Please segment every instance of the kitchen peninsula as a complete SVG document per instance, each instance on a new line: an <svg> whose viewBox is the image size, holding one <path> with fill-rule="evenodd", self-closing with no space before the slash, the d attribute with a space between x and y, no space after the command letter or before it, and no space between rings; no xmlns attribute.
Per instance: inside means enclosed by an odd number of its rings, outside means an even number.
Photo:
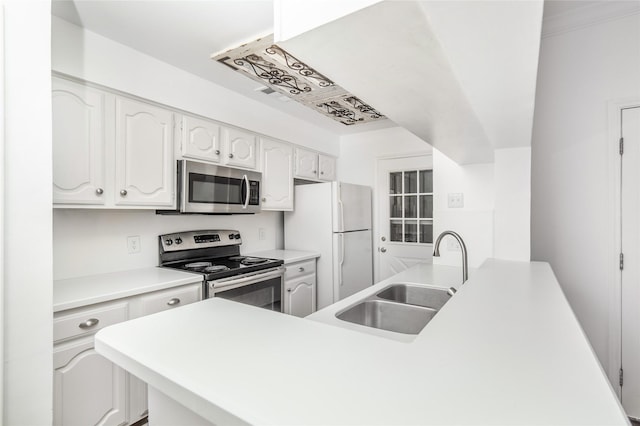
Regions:
<svg viewBox="0 0 640 426"><path fill-rule="evenodd" d="M149 384L150 424L175 424L179 421L200 424L452 424L623 425L629 422L547 263L487 260L415 338L404 341L359 331L355 325L345 327L334 314L391 283L403 282L449 288L460 281L459 268L421 264L303 319L215 298L105 328L96 335L96 351Z"/></svg>

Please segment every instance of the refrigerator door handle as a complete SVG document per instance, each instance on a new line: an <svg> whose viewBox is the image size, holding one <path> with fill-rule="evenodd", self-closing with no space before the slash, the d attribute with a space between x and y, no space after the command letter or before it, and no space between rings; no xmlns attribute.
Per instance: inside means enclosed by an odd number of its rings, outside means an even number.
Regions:
<svg viewBox="0 0 640 426"><path fill-rule="evenodd" d="M339 234L340 240L340 253L339 260L340 258L339 265L339 285L342 286L343 284L343 276L344 254L345 253L344 246L344 236L343 234Z"/></svg>
<svg viewBox="0 0 640 426"><path fill-rule="evenodd" d="M344 205L341 199L339 197L337 201L339 207L340 213L339 218L340 222L339 225L338 232L343 232L345 231L344 226Z"/></svg>

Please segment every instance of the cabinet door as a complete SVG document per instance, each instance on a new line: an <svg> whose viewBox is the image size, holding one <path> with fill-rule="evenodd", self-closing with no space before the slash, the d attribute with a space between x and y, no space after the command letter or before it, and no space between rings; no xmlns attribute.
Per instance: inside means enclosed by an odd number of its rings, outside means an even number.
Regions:
<svg viewBox="0 0 640 426"><path fill-rule="evenodd" d="M181 153L183 157L189 158L200 159L215 162L220 162L220 127L217 123L185 115L181 120Z"/></svg>
<svg viewBox="0 0 640 426"><path fill-rule="evenodd" d="M266 139L262 139L261 143L263 168L262 190L262 210L293 210L293 149L291 145Z"/></svg>
<svg viewBox="0 0 640 426"><path fill-rule="evenodd" d="M316 278L315 274L305 275L285 282L285 313L300 317L304 317L316 311Z"/></svg>
<svg viewBox="0 0 640 426"><path fill-rule="evenodd" d="M97 90L65 80L53 78L52 104L53 112L52 132L53 142L53 202L65 204L87 204L102 205L107 195L104 191L105 177L104 149L104 110L105 94Z"/></svg>
<svg viewBox="0 0 640 426"><path fill-rule="evenodd" d="M332 181L336 179L336 160L335 158L319 154L318 158L319 164L318 171L319 169L319 179L328 181Z"/></svg>
<svg viewBox="0 0 640 426"><path fill-rule="evenodd" d="M318 175L318 154L314 152L302 149L296 148L295 153L296 156L295 161L295 176L301 178L317 179Z"/></svg>
<svg viewBox="0 0 640 426"><path fill-rule="evenodd" d="M97 425L120 425L126 421L126 398L125 371L98 354L93 347L93 338L68 345L62 345L54 350L54 425L74 426Z"/></svg>
<svg viewBox="0 0 640 426"><path fill-rule="evenodd" d="M225 164L250 169L256 169L257 165L257 143L255 134L233 128L223 128L223 139L226 149L223 155Z"/></svg>
<svg viewBox="0 0 640 426"><path fill-rule="evenodd" d="M149 104L117 96L116 103L116 136L115 151L116 155L115 176L117 194L115 195L116 205L157 206L171 207L175 204L174 195L175 182L173 152L172 112Z"/></svg>

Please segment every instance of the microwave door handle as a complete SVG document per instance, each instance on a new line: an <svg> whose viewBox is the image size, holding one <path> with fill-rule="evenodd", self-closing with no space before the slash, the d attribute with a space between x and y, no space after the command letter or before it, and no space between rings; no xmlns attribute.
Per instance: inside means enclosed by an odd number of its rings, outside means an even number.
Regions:
<svg viewBox="0 0 640 426"><path fill-rule="evenodd" d="M245 197L243 205L243 209L245 209L248 207L250 196L249 184L249 180L246 174L244 175L243 176L243 183L245 190Z"/></svg>

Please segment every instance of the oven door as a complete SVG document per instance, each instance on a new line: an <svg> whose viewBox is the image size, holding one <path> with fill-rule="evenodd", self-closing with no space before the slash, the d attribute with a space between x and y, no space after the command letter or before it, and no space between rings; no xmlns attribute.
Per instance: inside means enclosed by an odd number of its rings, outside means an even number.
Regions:
<svg viewBox="0 0 640 426"><path fill-rule="evenodd" d="M180 193L181 211L185 213L255 213L260 211L260 187L261 177L260 173L183 160L179 168L181 189Z"/></svg>
<svg viewBox="0 0 640 426"><path fill-rule="evenodd" d="M280 312L283 312L284 304L282 300L284 267L277 268L240 275L221 279L208 282L208 297L219 297L238 302Z"/></svg>

